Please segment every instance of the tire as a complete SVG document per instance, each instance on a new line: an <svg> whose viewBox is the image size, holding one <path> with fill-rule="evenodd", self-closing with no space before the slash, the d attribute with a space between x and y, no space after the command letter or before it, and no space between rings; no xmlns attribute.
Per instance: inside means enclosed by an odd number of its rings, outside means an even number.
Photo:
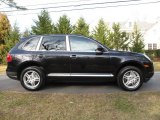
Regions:
<svg viewBox="0 0 160 120"><path fill-rule="evenodd" d="M30 66L32 67L28 67L24 69L21 73L20 78L21 85L26 89L30 91L35 91L40 89L44 86L45 82L45 77L44 73L40 67L34 66Z"/></svg>
<svg viewBox="0 0 160 120"><path fill-rule="evenodd" d="M125 90L128 91L133 91L137 90L142 86L143 82L143 77L142 72L139 68L132 66L127 66L123 68L122 68L118 74L117 79L117 80L119 87L120 87Z"/></svg>

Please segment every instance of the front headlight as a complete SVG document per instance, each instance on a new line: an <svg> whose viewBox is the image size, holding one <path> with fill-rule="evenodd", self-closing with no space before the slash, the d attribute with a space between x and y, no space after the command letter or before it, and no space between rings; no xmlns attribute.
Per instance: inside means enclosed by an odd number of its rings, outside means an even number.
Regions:
<svg viewBox="0 0 160 120"><path fill-rule="evenodd" d="M143 54L145 58L149 60L150 61L152 60L145 54Z"/></svg>

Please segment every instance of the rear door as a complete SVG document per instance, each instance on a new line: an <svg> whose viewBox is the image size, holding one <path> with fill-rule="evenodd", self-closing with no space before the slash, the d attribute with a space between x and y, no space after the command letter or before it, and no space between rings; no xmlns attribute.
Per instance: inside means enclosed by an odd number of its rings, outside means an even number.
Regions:
<svg viewBox="0 0 160 120"><path fill-rule="evenodd" d="M70 63L69 65L70 58L69 51L67 51L66 42L66 35L51 35L49 36L44 36L41 42L38 54L39 54L39 57L43 63L43 64L48 75L49 76L54 76L66 74L69 75L70 73Z"/></svg>

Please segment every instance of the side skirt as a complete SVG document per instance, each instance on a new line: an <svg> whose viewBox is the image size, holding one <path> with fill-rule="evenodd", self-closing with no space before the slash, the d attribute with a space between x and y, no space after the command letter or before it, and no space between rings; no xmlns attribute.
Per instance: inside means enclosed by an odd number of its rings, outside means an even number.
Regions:
<svg viewBox="0 0 160 120"><path fill-rule="evenodd" d="M113 74L99 73L50 73L49 75L48 73L48 77L114 77L114 75Z"/></svg>

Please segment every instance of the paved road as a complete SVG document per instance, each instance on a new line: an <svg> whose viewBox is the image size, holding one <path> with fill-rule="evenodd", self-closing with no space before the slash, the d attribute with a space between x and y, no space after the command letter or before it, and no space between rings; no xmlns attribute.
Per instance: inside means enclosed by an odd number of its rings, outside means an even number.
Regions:
<svg viewBox="0 0 160 120"><path fill-rule="evenodd" d="M40 92L44 92L61 93L105 93L120 92L122 91L116 84L112 83L93 84L87 84L89 83L84 84L80 83L65 83L59 84L51 83L47 85L46 86L43 90L37 91ZM5 75L0 75L0 91L12 91L25 92L29 92L22 88L22 87L19 81L14 80L10 79ZM160 91L160 72L156 72L155 74L149 82L143 84L143 85L139 91Z"/></svg>

